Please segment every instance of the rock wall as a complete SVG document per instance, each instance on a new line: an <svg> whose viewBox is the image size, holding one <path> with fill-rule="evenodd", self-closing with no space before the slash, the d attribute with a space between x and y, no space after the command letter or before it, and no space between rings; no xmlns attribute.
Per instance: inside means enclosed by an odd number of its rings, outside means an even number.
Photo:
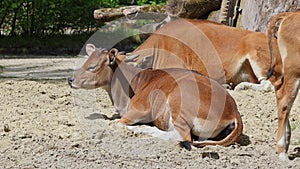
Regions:
<svg viewBox="0 0 300 169"><path fill-rule="evenodd" d="M278 13L288 11L294 11L299 8L300 8L300 0L242 0L242 7L243 11L240 20L241 18L240 26L246 29L254 31L266 32L268 25L270 18L275 15Z"/></svg>

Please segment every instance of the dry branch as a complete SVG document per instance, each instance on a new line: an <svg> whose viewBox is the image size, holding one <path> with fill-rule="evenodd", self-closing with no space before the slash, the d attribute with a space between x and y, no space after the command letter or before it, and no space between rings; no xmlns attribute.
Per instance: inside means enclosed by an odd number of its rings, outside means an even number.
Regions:
<svg viewBox="0 0 300 169"><path fill-rule="evenodd" d="M108 22L124 16L133 17L137 14L146 13L165 13L165 6L160 5L154 6L149 5L145 5L143 6L129 6L117 8L102 8L94 11L94 19L101 22Z"/></svg>

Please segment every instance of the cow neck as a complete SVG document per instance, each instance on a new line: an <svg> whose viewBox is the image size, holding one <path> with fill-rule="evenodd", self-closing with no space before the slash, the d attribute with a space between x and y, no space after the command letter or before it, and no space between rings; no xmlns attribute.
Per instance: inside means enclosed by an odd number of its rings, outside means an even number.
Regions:
<svg viewBox="0 0 300 169"><path fill-rule="evenodd" d="M132 79L136 74L142 70L141 68L134 67L123 62L116 58L116 62L115 60L114 64L110 65L111 69L113 70L114 78L119 80L124 91L128 91L126 93L129 98L132 98L134 95L134 91L131 86L130 83Z"/></svg>

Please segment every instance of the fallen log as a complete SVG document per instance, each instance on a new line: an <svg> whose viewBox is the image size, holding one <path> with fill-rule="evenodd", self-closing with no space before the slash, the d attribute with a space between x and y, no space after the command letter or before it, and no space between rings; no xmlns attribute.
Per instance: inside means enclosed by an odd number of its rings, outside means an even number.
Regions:
<svg viewBox="0 0 300 169"><path fill-rule="evenodd" d="M165 13L165 6L163 5L151 6L153 5L145 5L143 6L128 6L117 8L103 8L95 10L94 11L94 18L96 21L103 22L108 22L125 16L131 18L133 18L137 16L137 14L146 13ZM163 16L162 18L158 18L159 20L163 19ZM149 18L152 19L154 18Z"/></svg>
<svg viewBox="0 0 300 169"><path fill-rule="evenodd" d="M166 11L169 15L173 16L184 17L182 18L202 19L206 19L207 17L212 11L219 10L221 6L222 0L168 0L166 6Z"/></svg>

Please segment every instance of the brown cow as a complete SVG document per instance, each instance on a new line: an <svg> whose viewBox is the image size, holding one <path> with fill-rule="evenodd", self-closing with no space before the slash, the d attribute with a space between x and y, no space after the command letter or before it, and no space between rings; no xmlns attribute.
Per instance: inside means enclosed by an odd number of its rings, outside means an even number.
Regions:
<svg viewBox="0 0 300 169"><path fill-rule="evenodd" d="M300 9L295 12L289 12L281 13L273 17L270 23L268 30L269 39L273 38L275 34L274 30L276 23L280 20L282 20L278 30L278 45L280 52L283 68L282 73L283 71L284 76L278 80L277 87L275 87L276 93L278 113L278 123L277 144L276 149L280 159L284 160L288 159L287 153L290 142L291 133L291 129L289 119L289 115L294 101L298 93L299 88L300 76L300 66L299 62L300 56ZM272 59L271 70L272 70L278 59L273 57L273 47L272 43L269 43L271 54Z"/></svg>
<svg viewBox="0 0 300 169"><path fill-rule="evenodd" d="M227 26L219 23L209 21L199 20L178 19L165 25L153 34L142 44L131 53L140 55L136 62L137 66L142 68L151 67L155 69L162 68L185 68L197 71L214 79L221 83L231 84L233 88L239 84L244 87L248 87L260 90L264 90L271 91L272 85L266 79L270 61L268 42L267 36L265 34ZM277 77L281 76L281 59L276 59L276 64L273 76L270 80L273 84ZM273 44L276 57L280 58L275 39Z"/></svg>
<svg viewBox="0 0 300 169"><path fill-rule="evenodd" d="M69 79L69 83L72 88L86 88L90 89L107 85L111 86L111 93L117 95L114 98L115 104L122 104L121 106L117 105L118 108L122 107L123 110L118 109L122 116L120 123L128 125L139 123L146 123L153 122L154 125L166 133L172 135L171 139L175 139L181 141L181 145L189 150L191 149L190 143L197 147L202 147L206 145L220 145L227 146L237 141L241 135L243 127L241 118L233 99L223 87L217 82L194 71L176 68L172 68L159 70L140 69L121 62L121 57L115 48L108 51L104 49L100 50L95 48L91 51L93 45L89 44L87 50L91 55L81 68L75 72L74 77ZM132 99L123 99L121 90L125 91L126 97ZM197 142L193 142L191 133L197 138Z"/></svg>

